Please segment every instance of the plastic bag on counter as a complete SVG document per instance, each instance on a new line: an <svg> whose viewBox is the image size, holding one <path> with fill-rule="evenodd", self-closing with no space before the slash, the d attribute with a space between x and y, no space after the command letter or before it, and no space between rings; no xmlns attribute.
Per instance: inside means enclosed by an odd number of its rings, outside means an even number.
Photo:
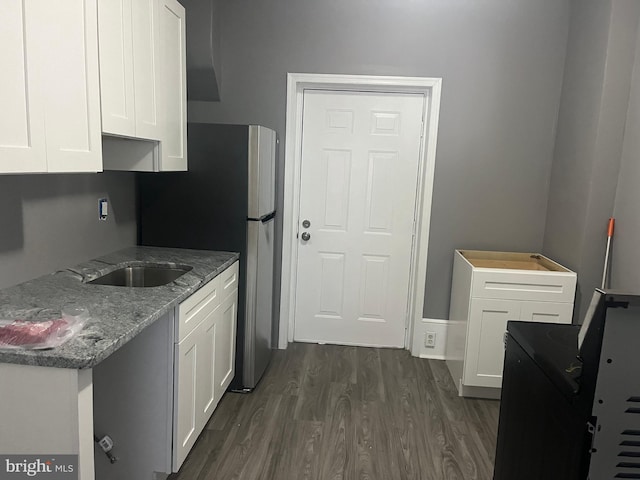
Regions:
<svg viewBox="0 0 640 480"><path fill-rule="evenodd" d="M60 346L78 334L83 328L89 317L87 310L81 307L64 307L59 318L35 321L27 320L0 320L0 349L50 349Z"/></svg>

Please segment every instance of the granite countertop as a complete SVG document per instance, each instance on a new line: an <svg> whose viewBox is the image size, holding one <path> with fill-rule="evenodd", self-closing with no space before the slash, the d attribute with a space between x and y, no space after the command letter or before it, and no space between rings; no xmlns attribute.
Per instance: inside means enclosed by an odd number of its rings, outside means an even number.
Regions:
<svg viewBox="0 0 640 480"><path fill-rule="evenodd" d="M98 258L73 267L64 269L0 291L0 319L10 320L17 319L43 320L60 317L61 310L66 306L77 305L87 309L90 317L82 331L78 335L59 347L48 350L0 350L0 363L10 363L65 368L81 369L94 367L133 338L144 329L240 258L238 253L151 247L131 247ZM194 268L166 286L134 288L98 285L84 283L125 265L135 265L136 262L181 265L187 265Z"/></svg>

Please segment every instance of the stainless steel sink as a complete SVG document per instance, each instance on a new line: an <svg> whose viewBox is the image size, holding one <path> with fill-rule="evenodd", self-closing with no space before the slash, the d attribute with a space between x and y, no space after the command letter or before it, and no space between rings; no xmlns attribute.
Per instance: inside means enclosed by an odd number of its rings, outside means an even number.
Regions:
<svg viewBox="0 0 640 480"><path fill-rule="evenodd" d="M186 273L193 269L189 266L174 266L168 265L164 266L152 265L132 265L119 268L87 283L93 284L114 286L131 287L155 287L165 285L175 280Z"/></svg>

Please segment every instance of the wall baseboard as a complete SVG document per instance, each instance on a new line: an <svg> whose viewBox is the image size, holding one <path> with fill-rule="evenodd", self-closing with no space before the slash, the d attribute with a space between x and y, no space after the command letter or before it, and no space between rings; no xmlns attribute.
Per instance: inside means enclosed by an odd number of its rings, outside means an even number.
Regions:
<svg viewBox="0 0 640 480"><path fill-rule="evenodd" d="M449 321L442 319L435 319L423 318L419 323L414 326L414 331L413 342L411 350L411 354L417 357L442 360L446 360L446 345L447 333ZM426 346L427 337L433 337L435 341L433 346Z"/></svg>

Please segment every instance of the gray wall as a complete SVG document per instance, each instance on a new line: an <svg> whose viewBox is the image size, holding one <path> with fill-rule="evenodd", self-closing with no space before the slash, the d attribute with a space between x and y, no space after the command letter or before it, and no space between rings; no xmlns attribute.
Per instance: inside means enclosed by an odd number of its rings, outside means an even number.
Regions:
<svg viewBox="0 0 640 480"><path fill-rule="evenodd" d="M581 322L594 288L600 286L606 245L607 220L612 215L616 193L636 44L640 3L635 0L574 0L571 5L571 19L566 62L552 172L543 248L543 252L578 273L578 288L574 321Z"/></svg>
<svg viewBox="0 0 640 480"><path fill-rule="evenodd" d="M189 102L189 120L231 123L258 123L276 129L284 141L287 72L362 74L443 77L443 84L424 313L427 318L448 318L453 249L466 248L538 251L542 248L548 188L569 21L569 0L373 0L312 1L308 0L235 0L221 5L222 102ZM280 151L278 207L282 207L283 147Z"/></svg>
<svg viewBox="0 0 640 480"><path fill-rule="evenodd" d="M187 40L187 95L189 100L216 101L220 99L220 89L219 76L221 71L220 50L220 17L219 8L221 0L179 0L186 10Z"/></svg>
<svg viewBox="0 0 640 480"><path fill-rule="evenodd" d="M640 93L640 36L636 48L635 69L633 75L632 87L627 119L627 127L623 144L623 150L619 180L615 203L616 231L614 239L611 279L611 287L617 289L629 292L640 293L640 251L638 247L640 243Z"/></svg>
<svg viewBox="0 0 640 480"><path fill-rule="evenodd" d="M55 175L0 175L0 289L53 271L59 268L72 265L136 243L135 190L133 173L109 173L99 174ZM98 220L98 198L109 198L109 218L105 221Z"/></svg>

